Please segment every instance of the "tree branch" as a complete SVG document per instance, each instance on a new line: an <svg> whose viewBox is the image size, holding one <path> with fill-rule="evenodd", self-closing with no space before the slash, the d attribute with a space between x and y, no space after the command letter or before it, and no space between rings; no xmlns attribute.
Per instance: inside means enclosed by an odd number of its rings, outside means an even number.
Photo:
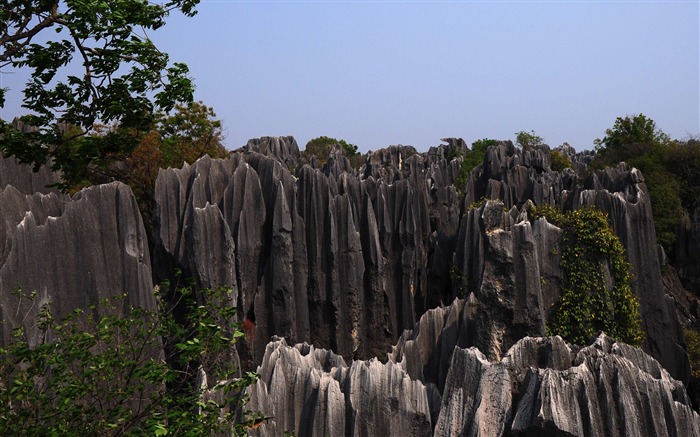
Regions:
<svg viewBox="0 0 700 437"><path fill-rule="evenodd" d="M47 16L34 27L26 31L22 31L26 26L30 20L25 20L15 34L5 34L0 39L0 46L6 47L5 51L0 56L0 62L5 62L10 60L30 43L32 38L42 30L51 26L56 23L59 17L58 12L58 3L57 1L52 4L51 14ZM24 42L18 42L24 40Z"/></svg>

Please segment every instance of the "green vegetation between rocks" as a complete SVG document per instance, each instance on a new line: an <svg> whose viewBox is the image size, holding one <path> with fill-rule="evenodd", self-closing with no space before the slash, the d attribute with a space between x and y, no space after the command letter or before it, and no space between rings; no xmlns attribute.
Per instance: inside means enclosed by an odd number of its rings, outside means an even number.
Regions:
<svg viewBox="0 0 700 437"><path fill-rule="evenodd" d="M454 185L459 195L461 196L466 185L469 174L475 167L482 164L487 150L490 146L497 145L498 140L485 138L473 142L471 149L467 149L463 155L460 148L454 147L449 150L447 157L448 161L458 157L462 157L462 160L459 173L454 183Z"/></svg>
<svg viewBox="0 0 700 437"><path fill-rule="evenodd" d="M179 290L180 302L186 309L184 316L174 317L174 306L169 306L156 294L161 306L158 311L124 307L123 296L102 300L100 304L85 310L78 309L62 320L56 320L45 305L40 309L34 320L39 339L38 344L29 344L24 328L14 327L10 344L0 349L0 435L213 435L232 431L237 435L245 435L248 426L258 420L249 413L237 417L246 400L244 389L258 378L253 372L240 375L233 365L234 343L245 335L233 318L235 310L230 304L230 289L201 290L196 299L192 287ZM205 370L211 385L201 388L200 371ZM20 299L37 299L35 293L29 296L20 295Z"/></svg>
<svg viewBox="0 0 700 437"><path fill-rule="evenodd" d="M691 375L693 379L700 379L700 332L696 329L685 326L684 331L689 359L692 371Z"/></svg>
<svg viewBox="0 0 700 437"><path fill-rule="evenodd" d="M573 168L573 164L569 158L561 152L557 150L553 150L550 152L551 160L551 169L555 171L560 172L567 168Z"/></svg>
<svg viewBox="0 0 700 437"><path fill-rule="evenodd" d="M611 228L606 214L592 207L585 207L565 213L550 206L540 206L529 211L533 218L546 217L548 221L563 229L562 258L561 264L564 274L561 295L548 319L547 328L548 335L559 335L571 343L582 345L588 344L602 330L615 339L638 347L643 341L638 298L632 293L630 285L630 265L627 260L624 247Z"/></svg>

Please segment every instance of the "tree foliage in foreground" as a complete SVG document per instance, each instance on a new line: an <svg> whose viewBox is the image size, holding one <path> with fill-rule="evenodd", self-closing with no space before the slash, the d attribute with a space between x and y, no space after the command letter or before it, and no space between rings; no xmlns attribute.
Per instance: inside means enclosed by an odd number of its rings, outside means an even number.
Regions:
<svg viewBox="0 0 700 437"><path fill-rule="evenodd" d="M256 374L248 373L239 378L233 363L234 343L244 335L235 322L228 289L204 290L196 300L192 288L181 289L182 302L186 302L186 316L175 319L172 308L162 303L159 311L132 308L120 313L121 297L102 301L100 305L86 310L76 310L62 320L56 320L45 305L34 320L41 335L38 345L29 345L23 328L15 328L9 345L0 349L0 435L211 435L228 430L244 436L251 416L239 416L245 400L244 389L256 379ZM206 370L209 381L217 381L215 386L201 387L200 370Z"/></svg>
<svg viewBox="0 0 700 437"><path fill-rule="evenodd" d="M56 170L67 170L76 158L66 145L74 138L92 133L97 122L107 125L115 123L125 130L148 131L157 110L169 112L177 103L192 101L193 87L186 64L169 62L168 55L158 50L146 33L159 29L172 11L179 10L187 16L193 16L199 0L173 0L157 3L146 0L123 0L117 1L85 0L79 1L7 0L0 3L0 71L7 72L7 67L30 69L31 76L24 89L24 106L31 114L22 118L26 125L38 127L37 131L23 132L14 129L10 123L0 120L1 152L15 156L23 163L43 164L50 158ZM87 165L95 162L98 166L105 156L136 144L123 142L118 131L89 141L79 157ZM4 106L7 89L1 89L0 106ZM71 127L71 135L65 135L67 126Z"/></svg>

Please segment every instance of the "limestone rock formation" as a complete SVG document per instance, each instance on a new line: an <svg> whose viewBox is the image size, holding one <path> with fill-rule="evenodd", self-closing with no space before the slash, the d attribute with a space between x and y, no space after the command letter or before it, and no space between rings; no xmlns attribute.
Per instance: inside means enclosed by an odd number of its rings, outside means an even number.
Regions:
<svg viewBox="0 0 700 437"><path fill-rule="evenodd" d="M674 305L669 305L664 294L659 258L654 248L658 247L651 210L651 204L641 172L623 163L615 168L607 168L590 175L578 197L574 201L575 207L582 205L593 205L608 213L613 228L625 247L628 259L632 265L633 278L631 282L631 287L640 300L640 310L643 326L646 333L644 348L655 357L677 378L687 383L690 375L687 355L682 346L683 336Z"/></svg>
<svg viewBox="0 0 700 437"><path fill-rule="evenodd" d="M240 319L246 319L254 334L247 339L242 361L249 370L260 365L261 381L251 389L251 407L273 417L258 431L262 435L281 435L288 430L300 435L700 435L700 421L683 388L690 371L679 319L695 317L692 311L676 304L683 297L678 284L695 280L696 217L689 217L682 242L684 264L677 279L662 275L649 200L642 174L625 164L581 177L581 168L590 157L561 148L577 168L554 172L546 145L523 152L507 141L489 148L481 165L465 170L456 149L464 151L465 142L453 138L423 154L408 146L393 146L369 153L359 171L352 168L344 155L332 152L321 169L301 164L298 147L292 137L264 137L219 161L205 157L180 169L161 170L155 186L154 239L150 253L137 205L128 187L118 183L92 187L74 196L34 193L55 174L28 175L9 160L0 161L0 313L8 325L17 324L30 308L10 293L17 287L38 292L39 304L50 301L56 314L95 303L100 298L127 291L126 305L155 306L150 289L178 269L204 287L230 286ZM606 212L633 268L632 291L639 297L646 338L642 351L600 336L591 347L570 346L557 337L544 337L547 316L561 294L563 231L542 217L532 221L527 213L532 204L556 206L568 210L592 204Z"/></svg>
<svg viewBox="0 0 700 437"><path fill-rule="evenodd" d="M700 436L700 417L692 408L682 383L674 379L652 358L640 350L612 340L603 334L592 344L577 352L558 337L522 339L512 347L500 362L490 362L476 349L454 349L439 416L434 435L527 436L617 436L644 435L667 436Z"/></svg>
<svg viewBox="0 0 700 437"><path fill-rule="evenodd" d="M283 435L286 431L298 436L349 435L354 436L399 435L431 435L431 402L439 404L439 396L433 388L411 379L401 367L390 361L384 365L375 359L367 361L355 361L348 367L343 358L329 351L315 348L305 343L290 348L283 339L276 339L268 344L259 372L260 380L248 389L251 399L247 407L271 418L257 430L256 435Z"/></svg>
<svg viewBox="0 0 700 437"><path fill-rule="evenodd" d="M606 212L625 247L634 270L633 292L640 298L646 336L645 349L659 360L674 376L686 382L690 371L675 310L665 299L656 247L650 204L641 173L626 166L600 171L582 181L575 171L554 172L546 145L523 153L509 142L502 142L488 149L482 164L467 173L461 198L453 185L463 172L459 157L448 161L450 147L465 147L457 138L422 155L410 147L394 146L369 153L362 168L355 173L341 154L332 155L321 170L309 166L297 167L298 148L292 138L265 138L250 141L245 149L222 161L203 158L192 165L161 171L156 186L154 270L158 281L178 267L205 286L228 285L234 288L240 314L255 322L256 332L250 363L259 362L271 335L282 335L292 343L305 341L337 352L347 359L368 359L382 354L429 309L472 294L478 308L470 340L490 359L498 359L522 337L543 335L547 312L558 299L563 273L560 266L561 230L541 219L531 223L525 214L530 204L552 204L568 210L592 203Z"/></svg>
<svg viewBox="0 0 700 437"><path fill-rule="evenodd" d="M591 346L580 348L566 344L560 337L526 337L519 340L497 361L491 361L475 347L465 348L474 310L467 301L457 300L451 305L428 311L394 348L385 365L375 359L347 364L343 358L329 351L302 344L291 347L281 338L269 343L259 371L261 379L247 390L252 399L248 407L261 412L268 418L257 431L258 435L282 436L285 432L300 436L345 435L352 436L389 435L560 436L627 436L631 435L700 436L700 416L693 410L683 384L670 376L657 361L639 349L616 342L602 333Z"/></svg>
<svg viewBox="0 0 700 437"><path fill-rule="evenodd" d="M32 167L27 164L19 164L16 158L12 157L3 157L0 153L0 190L11 185L21 193L31 195L37 193L47 194L53 192L58 194L58 190L52 186L61 182L59 175L51 171L50 166L46 165L41 166L37 172L32 171Z"/></svg>
<svg viewBox="0 0 700 437"><path fill-rule="evenodd" d="M154 269L157 279L165 279L170 271L179 268L205 286L229 285L236 289L238 308L256 324L256 342L252 356L259 360L271 335L283 335L291 340L308 341L337 351L347 358L379 355L428 308L442 302L429 294L431 226L440 231L439 238L446 239L456 234L457 208L441 206L435 213L447 218L445 225L430 217L430 206L433 202L427 180L416 170L411 178L389 184L371 177L361 180L344 171L335 177L308 166L298 169L296 178L279 159L254 152L241 152L221 161L214 161L206 157L181 169L161 170L156 186ZM445 247L440 255L444 264L449 260L449 247ZM415 154L410 165L426 165ZM217 236L207 236L200 230L207 228ZM233 264L236 278L229 276Z"/></svg>
<svg viewBox="0 0 700 437"><path fill-rule="evenodd" d="M295 139L290 136L285 137L264 137L257 139L250 139L243 149L250 152L256 152L277 160L289 167L295 167L301 161L301 155Z"/></svg>
<svg viewBox="0 0 700 437"><path fill-rule="evenodd" d="M121 182L87 188L71 198L56 193L27 195L21 193L11 185L0 191L0 309L3 322L0 326L2 342L8 341L10 333L5 328L22 325L23 320L32 320L32 316L44 304L49 304L54 316L62 317L75 308L85 308L98 303L100 299L128 293L122 304L126 307L133 306L155 309L148 243L139 211L130 189ZM35 291L37 295L35 303L12 292L18 289L28 294ZM35 341L36 327L26 326L30 342Z"/></svg>

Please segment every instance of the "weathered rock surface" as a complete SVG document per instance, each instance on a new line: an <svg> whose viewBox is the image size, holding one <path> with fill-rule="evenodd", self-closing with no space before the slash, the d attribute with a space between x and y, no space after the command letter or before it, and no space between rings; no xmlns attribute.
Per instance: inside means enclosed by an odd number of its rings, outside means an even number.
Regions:
<svg viewBox="0 0 700 437"><path fill-rule="evenodd" d="M431 296L428 285L431 226L440 231L439 238L444 240L456 234L458 208L441 204L433 213L448 217L447 226L431 218L429 184L420 171L414 171L409 179L402 179L390 184L372 177L361 180L344 171L332 177L308 166L299 169L295 178L280 160L252 152L243 152L222 161L213 161L206 157L189 166L161 171L156 186L156 246L154 250L154 268L157 279L164 279L176 266L206 286L226 284L237 288L239 310L257 325L253 358L261 358L270 335L283 335L291 340L308 341L337 351L347 358L382 354L404 329L412 327L420 314L443 300ZM228 277L229 267L212 272L210 257L223 251L230 255L217 255L216 266L235 264L235 281ZM426 165L419 155L412 155L408 165ZM199 230L205 226L218 236L205 237ZM449 250L447 246L440 254L444 262L448 262ZM228 227L231 243L223 237L224 225ZM456 202L452 187L451 201Z"/></svg>
<svg viewBox="0 0 700 437"><path fill-rule="evenodd" d="M51 186L61 182L59 175L51 171L50 166L47 165L41 166L37 172L33 172L31 166L26 164L22 165L18 163L17 159L13 157L3 157L0 153L0 189L3 189L9 185L11 185L21 193L31 195L35 193L47 194L53 192L58 193L58 190Z"/></svg>
<svg viewBox="0 0 700 437"><path fill-rule="evenodd" d="M593 205L608 213L613 228L625 247L628 259L632 265L632 274L631 287L640 300L640 310L644 330L646 334L644 349L657 358L668 371L677 378L687 383L690 375L687 354L682 346L683 335L674 306L667 301L664 292L658 254L653 248L658 247L655 234L650 201L641 172L623 163L614 168L608 168L591 174L586 181L573 206L586 205Z"/></svg>
<svg viewBox="0 0 700 437"><path fill-rule="evenodd" d="M430 402L439 403L439 396L433 387L427 387L419 381L412 380L400 366L392 362L383 364L375 359L367 361L355 361L348 367L343 358L326 350L317 349L307 344L299 344L290 348L282 338L268 343L259 372L260 380L248 389L251 398L247 407L255 411L262 411L269 419L256 431L256 435L283 435L286 431L298 436L350 435L354 436L403 435L419 436L431 434Z"/></svg>
<svg viewBox="0 0 700 437"><path fill-rule="evenodd" d="M0 309L3 320L15 325L29 309L10 293L17 287L38 292L39 304L50 301L56 314L95 303L102 297L128 292L125 305L154 306L150 287L179 269L205 287L231 286L240 317L248 319L255 327L242 361L250 367L261 363L261 381L251 389L252 407L275 417L259 432L276 436L291 430L300 435L608 435L698 435L698 417L690 408L683 386L690 372L677 310L679 281L696 277L691 262L679 271L680 279L662 278L648 194L641 173L625 165L597 172L583 180L576 170L553 171L547 146L522 152L506 141L490 148L482 164L465 174L450 148L465 148L464 142L453 138L421 155L411 147L395 146L369 153L362 168L355 170L344 155L334 152L321 169L299 165L299 151L292 137L255 139L225 160L201 159L180 169L161 170L155 188L153 265L135 200L127 187L118 183L89 188L75 196L33 193L51 174L28 177L5 159L0 167L0 244ZM644 352L603 338L580 350L555 337L544 339L546 316L560 294L562 230L542 219L529 221L526 211L530 203L557 205L566 210L594 204L608 214L615 231L625 246L634 272L633 291L640 298L645 334ZM694 260L695 228L687 225L684 260ZM590 156L571 155L578 171ZM314 345L289 347L274 335L284 336L290 344L306 342ZM683 308L680 318L693 316ZM387 356L385 364L371 358Z"/></svg>
<svg viewBox="0 0 700 437"><path fill-rule="evenodd" d="M457 300L452 305L427 312L412 331L407 331L384 365L375 359L347 364L341 356L304 344L289 347L282 338L269 343L259 371L262 379L247 391L251 397L250 408L261 411L269 418L257 431L258 435L282 435L287 431L299 436L369 435L578 436L628 436L647 435L670 436L700 436L700 416L693 410L683 384L670 376L657 361L639 349L614 341L602 333L592 345L580 349L567 344L559 337L525 337L516 342L499 361L491 361L475 347L464 348L469 332L468 321L474 317L472 308L465 301ZM434 384L443 379L440 391ZM437 369L447 369L446 376Z"/></svg>
<svg viewBox="0 0 700 437"><path fill-rule="evenodd" d="M689 379L688 359L683 347L684 340L674 306L667 303L661 279L661 270L656 249L657 245L649 198L641 172L624 164L593 173L582 183L576 183L577 177L573 172L556 173L547 170L547 160L523 157L510 143L506 142L489 149L482 168L476 168L471 173L466 194L467 202L483 197L502 200L505 207L510 209L512 218L517 222L518 216L511 206L522 206L529 200L538 205L550 203L568 209L574 209L584 205L595 205L609 215L613 228L625 247L633 270L632 290L640 299L640 310L646 335L644 349L658 359L673 376L685 382ZM471 281L480 270L486 272L482 259L489 252L478 237L469 237L468 230L476 228L467 215L466 249L461 251L459 243L455 257L457 264ZM539 268L545 282L552 284L543 291L542 300L548 304L556 299L558 284L562 275L556 254L549 256L542 250L552 252L553 247L544 247L540 244L537 251ZM551 234L550 242L557 241L557 233L544 232L549 226L532 224L539 241ZM482 349L490 359L498 358L487 347ZM502 220L506 228L510 225L507 217L500 218L496 215L493 220ZM523 166L526 159L542 164ZM539 153L546 153L546 149L535 149ZM532 333L521 331L520 336Z"/></svg>
<svg viewBox="0 0 700 437"><path fill-rule="evenodd" d="M289 167L294 167L300 162L301 156L296 140L290 136L285 137L265 137L249 140L244 149L246 151L259 153L277 160Z"/></svg>
<svg viewBox="0 0 700 437"><path fill-rule="evenodd" d="M155 310L148 243L136 202L129 188L120 182L85 189L71 198L53 193L28 195L22 194L12 186L0 190L0 308L3 323L0 328L2 342L8 341L10 333L5 327L20 326L24 320L30 321L42 304L48 304L56 317L62 317L75 308L86 308L97 303L104 298L128 294L121 304L126 308L133 305ZM27 294L37 291L36 303L12 293L18 288ZM30 341L35 341L36 326L25 326Z"/></svg>
<svg viewBox="0 0 700 437"><path fill-rule="evenodd" d="M429 309L471 294L477 311L470 339L490 360L497 360L522 337L543 335L547 313L558 298L563 274L561 267L561 230L541 219L530 224L524 211L529 203L558 205L566 209L592 204L607 212L626 249L634 270L633 290L640 299L646 334L645 349L662 362L672 375L686 381L690 372L674 307L665 299L656 247L650 204L641 173L624 165L595 173L582 181L575 171L553 172L547 146L522 152L507 141L489 148L483 162L467 175L462 199L453 185L460 175L460 158L447 161L449 147L465 147L457 138L422 155L410 147L394 146L369 153L361 169L353 171L344 155L333 152L321 170L306 166L289 171L298 164L298 148L291 137L265 138L250 141L244 150L223 161L204 158L190 166L162 171L156 185L154 269L157 279L164 279L176 266L206 286L225 284L234 287L240 312L257 325L251 363L260 361L270 335L282 335L292 343L305 341L335 351L348 359L378 357ZM582 166L590 157L570 156ZM474 207L475 202L483 198L491 200Z"/></svg>
<svg viewBox="0 0 700 437"><path fill-rule="evenodd" d="M568 345L559 337L522 338L506 352L501 360L490 360L475 347L471 347L473 322L479 309L471 302L456 300L452 305L428 311L412 331L407 331L389 355L390 361L399 363L411 377L427 384L436 384L442 394L442 402L434 431L434 435L606 435L697 435L700 430L700 418L693 410L682 383L671 378L658 362L640 350L614 341L603 335L591 346L581 349Z"/></svg>

